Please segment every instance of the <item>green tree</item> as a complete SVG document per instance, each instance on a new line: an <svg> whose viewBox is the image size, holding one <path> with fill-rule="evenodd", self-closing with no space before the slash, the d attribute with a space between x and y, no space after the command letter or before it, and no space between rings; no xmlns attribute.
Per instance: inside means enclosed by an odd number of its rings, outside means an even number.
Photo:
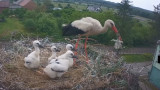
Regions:
<svg viewBox="0 0 160 90"><path fill-rule="evenodd" d="M130 3L132 3L128 0L122 0L119 6L118 5L118 9L119 23L118 24L120 32L121 35L125 45L133 45L133 42L132 35L133 37L131 29L132 27L132 20L130 14L131 10L131 6Z"/></svg>
<svg viewBox="0 0 160 90"><path fill-rule="evenodd" d="M160 4L156 5L158 6L154 6L154 15L155 25L154 26L157 32L157 38L160 38Z"/></svg>
<svg viewBox="0 0 160 90"><path fill-rule="evenodd" d="M35 0L35 1L39 7L41 5L41 1L39 0Z"/></svg>
<svg viewBox="0 0 160 90"><path fill-rule="evenodd" d="M27 19L24 21L24 25L28 30L32 31L36 29L36 24L34 20L32 19Z"/></svg>
<svg viewBox="0 0 160 90"><path fill-rule="evenodd" d="M52 17L50 14L41 13L40 16L42 16L38 18L36 24L37 22L36 27L37 25L37 31L43 33L50 35L52 35L54 30L57 30L58 29L57 26L55 19L53 18Z"/></svg>
<svg viewBox="0 0 160 90"><path fill-rule="evenodd" d="M155 30L152 28L151 24L148 23L142 24L142 22L138 22L134 21L133 25L132 23L133 27L131 28L133 37L132 36L133 42L133 46L149 46L153 45L154 41L155 34Z"/></svg>
<svg viewBox="0 0 160 90"><path fill-rule="evenodd" d="M58 29L57 19L53 17L53 15L49 13L41 12L37 13L36 11L27 11L25 15L24 24L25 26L28 30L29 31L37 34L41 36L47 36L45 35L52 36L55 38L61 36L60 33L61 35L59 28Z"/></svg>
<svg viewBox="0 0 160 90"><path fill-rule="evenodd" d="M24 17L26 10L25 8L17 8L17 9L13 11L14 15L15 15L20 19L22 19Z"/></svg>
<svg viewBox="0 0 160 90"><path fill-rule="evenodd" d="M54 6L51 1L52 0L43 0L43 3L45 7L47 12L51 12L53 10Z"/></svg>
<svg viewBox="0 0 160 90"><path fill-rule="evenodd" d="M8 9L6 9L2 11L2 13L5 17L9 17L7 16L11 15L11 13L12 11Z"/></svg>
<svg viewBox="0 0 160 90"><path fill-rule="evenodd" d="M118 13L122 19L123 17L124 20L128 20L130 18L130 14L132 9L131 8L131 4L130 6L131 1L127 0L122 0L119 6L118 7L119 11L118 9Z"/></svg>
<svg viewBox="0 0 160 90"><path fill-rule="evenodd" d="M65 8L72 8L70 4L69 5L69 2Z"/></svg>
<svg viewBox="0 0 160 90"><path fill-rule="evenodd" d="M5 22L5 16L2 14L0 14L0 22Z"/></svg>
<svg viewBox="0 0 160 90"><path fill-rule="evenodd" d="M61 4L59 2L58 6L59 8L63 8Z"/></svg>

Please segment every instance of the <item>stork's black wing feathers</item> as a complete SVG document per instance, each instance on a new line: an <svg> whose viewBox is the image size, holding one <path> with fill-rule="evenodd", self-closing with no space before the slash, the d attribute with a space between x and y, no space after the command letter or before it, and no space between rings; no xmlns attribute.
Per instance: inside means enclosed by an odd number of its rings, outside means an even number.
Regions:
<svg viewBox="0 0 160 90"><path fill-rule="evenodd" d="M63 36L72 36L80 34L84 34L85 32L82 30L72 26L71 24L68 25L63 27L62 30Z"/></svg>
<svg viewBox="0 0 160 90"><path fill-rule="evenodd" d="M54 70L52 67L51 69L52 71L59 72L66 72L62 70Z"/></svg>
<svg viewBox="0 0 160 90"><path fill-rule="evenodd" d="M32 62L27 61L24 63L30 64Z"/></svg>

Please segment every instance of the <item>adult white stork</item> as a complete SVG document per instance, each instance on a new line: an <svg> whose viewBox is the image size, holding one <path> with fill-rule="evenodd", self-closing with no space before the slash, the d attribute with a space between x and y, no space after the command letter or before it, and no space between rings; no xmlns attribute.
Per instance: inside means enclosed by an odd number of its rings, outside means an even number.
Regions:
<svg viewBox="0 0 160 90"><path fill-rule="evenodd" d="M81 18L83 19L73 21L72 23L68 25L63 27L62 32L63 30L63 36L68 36L79 35L79 40L78 38L77 42L75 46L75 50L76 49L78 48L78 44L81 38L81 36L86 36L84 48L85 48L85 50L87 62L88 64L89 58L88 60L87 52L86 47L87 49L87 44L88 36L101 34L107 32L108 28L112 28L112 29L116 34L117 35L119 40L123 40L122 39L119 33L118 32L117 28L116 28L114 23L113 21L109 19L105 21L104 26L104 28L99 21L91 17L84 17L86 18ZM78 52L75 52L75 56L77 53Z"/></svg>

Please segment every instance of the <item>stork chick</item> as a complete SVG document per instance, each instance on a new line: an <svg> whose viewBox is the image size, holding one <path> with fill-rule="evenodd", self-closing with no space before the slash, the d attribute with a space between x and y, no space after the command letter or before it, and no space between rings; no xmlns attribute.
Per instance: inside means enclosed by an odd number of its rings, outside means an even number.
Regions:
<svg viewBox="0 0 160 90"><path fill-rule="evenodd" d="M48 62L52 61L51 60L56 58L57 57L56 54L58 52L60 52L60 49L55 46L53 46L51 47L52 55L48 58Z"/></svg>
<svg viewBox="0 0 160 90"><path fill-rule="evenodd" d="M40 51L39 47L42 48L43 47L39 41L38 40L34 40L36 41L33 41L33 45L35 49L35 51L31 52L28 56L24 58L25 64L24 62L24 66L31 69L32 68L38 68L40 65Z"/></svg>

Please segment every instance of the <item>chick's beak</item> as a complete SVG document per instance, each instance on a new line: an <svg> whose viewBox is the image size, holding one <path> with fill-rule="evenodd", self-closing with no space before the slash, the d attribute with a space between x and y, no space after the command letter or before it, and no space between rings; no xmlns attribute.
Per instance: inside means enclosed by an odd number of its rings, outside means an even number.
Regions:
<svg viewBox="0 0 160 90"><path fill-rule="evenodd" d="M60 52L60 49L56 49L56 52Z"/></svg>
<svg viewBox="0 0 160 90"><path fill-rule="evenodd" d="M40 48L45 48L40 44L38 44L39 49Z"/></svg>
<svg viewBox="0 0 160 90"><path fill-rule="evenodd" d="M71 57L74 58L78 59L78 57L74 55Z"/></svg>
<svg viewBox="0 0 160 90"><path fill-rule="evenodd" d="M72 48L72 51L78 51L74 48Z"/></svg>

